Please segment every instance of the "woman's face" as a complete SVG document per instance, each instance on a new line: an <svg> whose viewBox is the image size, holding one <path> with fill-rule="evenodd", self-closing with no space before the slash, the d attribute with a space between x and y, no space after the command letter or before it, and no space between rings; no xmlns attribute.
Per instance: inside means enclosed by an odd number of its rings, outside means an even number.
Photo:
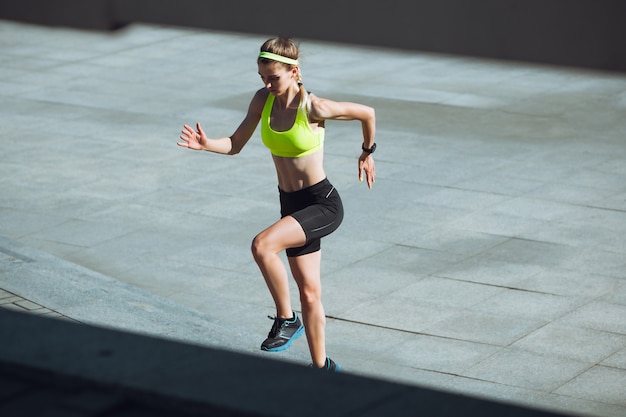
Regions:
<svg viewBox="0 0 626 417"><path fill-rule="evenodd" d="M297 72L297 68L288 69L288 67L280 63L273 63L267 64L259 63L258 66L260 76L267 90L274 96L279 96L285 93L294 83L295 76Z"/></svg>

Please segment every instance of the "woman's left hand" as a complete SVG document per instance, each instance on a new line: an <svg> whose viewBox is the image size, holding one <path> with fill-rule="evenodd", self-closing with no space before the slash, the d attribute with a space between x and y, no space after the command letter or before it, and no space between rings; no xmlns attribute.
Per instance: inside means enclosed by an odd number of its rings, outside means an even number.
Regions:
<svg viewBox="0 0 626 417"><path fill-rule="evenodd" d="M365 175L366 181L369 189L372 189L373 184L375 181L375 166L373 156L369 153L363 152L360 157L358 162L359 172L359 179L362 183L363 179L363 172Z"/></svg>

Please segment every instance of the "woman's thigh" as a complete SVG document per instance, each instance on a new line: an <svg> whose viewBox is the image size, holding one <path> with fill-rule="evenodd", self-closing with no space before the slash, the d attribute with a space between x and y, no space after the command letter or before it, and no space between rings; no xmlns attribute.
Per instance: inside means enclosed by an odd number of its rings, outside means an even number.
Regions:
<svg viewBox="0 0 626 417"><path fill-rule="evenodd" d="M263 249L277 253L288 248L303 246L306 242L306 235L300 223L294 218L290 216L285 216L278 221L261 232L255 237L254 244Z"/></svg>
<svg viewBox="0 0 626 417"><path fill-rule="evenodd" d="M317 299L321 298L321 251L315 252L300 256L288 258L291 271L300 291L301 296L317 298Z"/></svg>

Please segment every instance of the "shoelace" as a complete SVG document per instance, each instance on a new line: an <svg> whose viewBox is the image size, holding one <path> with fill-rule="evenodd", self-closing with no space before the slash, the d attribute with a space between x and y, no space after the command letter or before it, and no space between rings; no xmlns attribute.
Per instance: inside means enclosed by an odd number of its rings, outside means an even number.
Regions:
<svg viewBox="0 0 626 417"><path fill-rule="evenodd" d="M268 335L268 337L275 338L279 330L282 326L284 324L284 320L282 323L281 320L277 317L273 317L268 315L268 318L274 321L274 323Z"/></svg>

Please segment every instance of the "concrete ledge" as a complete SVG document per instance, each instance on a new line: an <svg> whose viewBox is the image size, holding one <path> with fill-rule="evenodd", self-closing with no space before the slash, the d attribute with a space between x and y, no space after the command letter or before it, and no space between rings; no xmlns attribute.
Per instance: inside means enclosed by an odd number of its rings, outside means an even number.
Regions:
<svg viewBox="0 0 626 417"><path fill-rule="evenodd" d="M371 0L344 2L325 0L295 5L291 3L270 7L253 0L217 0L209 2L194 0L162 0L158 2L139 0L22 0L0 4L0 18L50 25L61 25L97 29L113 29L132 22L142 22L261 34L284 34L300 38L465 55L622 71L626 71L626 51L623 46L626 30L623 19L626 14L626 3L621 0L479 0L469 2L462 0L417 1L411 2L396 0L382 2Z"/></svg>
<svg viewBox="0 0 626 417"><path fill-rule="evenodd" d="M344 373L330 374L290 363L266 359L199 346L8 311L0 312L0 381L14 381L18 389L4 395L0 411L3 415L18 403L27 408L26 415L38 415L48 407L58 407L61 393L75 394L80 386L80 395L96 397L102 408L99 415L116 415L112 410L157 410L165 415L262 416L413 416L417 412L432 416L493 416L548 417L556 414L532 410L425 389L360 377ZM24 397L49 390L57 400L23 402Z"/></svg>
<svg viewBox="0 0 626 417"><path fill-rule="evenodd" d="M74 0L58 0L48 1L27 0L18 2L0 2L0 14L2 18L52 26L65 26L103 30L115 29L117 27L115 23L117 19L113 13L112 2L108 0L92 0L88 1Z"/></svg>

